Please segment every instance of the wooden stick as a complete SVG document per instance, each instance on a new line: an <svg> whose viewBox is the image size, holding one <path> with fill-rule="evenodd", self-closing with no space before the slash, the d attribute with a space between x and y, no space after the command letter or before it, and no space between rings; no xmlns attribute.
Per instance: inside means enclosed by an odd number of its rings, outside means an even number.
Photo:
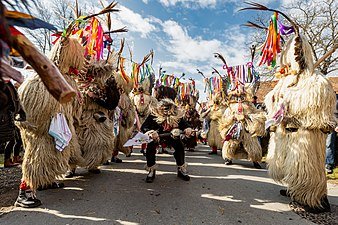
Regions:
<svg viewBox="0 0 338 225"><path fill-rule="evenodd" d="M0 72L1 72L3 77L6 77L11 78L16 81L20 84L22 83L24 79L21 73L15 69L13 68L3 60L0 60Z"/></svg>
<svg viewBox="0 0 338 225"><path fill-rule="evenodd" d="M34 46L32 42L30 42L24 35L18 34L20 35L12 36L13 42L13 47L17 50L27 63L29 63L37 73L38 73L50 94L57 100L61 103L65 103L70 101L76 94L74 90L67 82L54 64Z"/></svg>
<svg viewBox="0 0 338 225"><path fill-rule="evenodd" d="M337 49L338 47L338 43L336 43L330 51L329 51L317 61L314 65L314 69L318 67L320 64L321 63L328 57L334 53Z"/></svg>

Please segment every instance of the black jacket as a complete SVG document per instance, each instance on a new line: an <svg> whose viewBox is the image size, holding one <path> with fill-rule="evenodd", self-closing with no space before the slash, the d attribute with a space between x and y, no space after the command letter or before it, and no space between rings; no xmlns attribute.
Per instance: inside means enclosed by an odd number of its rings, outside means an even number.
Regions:
<svg viewBox="0 0 338 225"><path fill-rule="evenodd" d="M162 125L157 123L155 119L156 119L156 117L150 114L142 125L141 127L141 131L144 133L151 130L155 130L156 131L160 134L168 133L170 131L164 131L164 127ZM179 121L178 126L177 128L181 130L182 131L189 127L185 120L182 117Z"/></svg>
<svg viewBox="0 0 338 225"><path fill-rule="evenodd" d="M17 116L18 120L25 120L26 115L21 106L17 92L14 86L10 83L4 83L2 87L2 92L6 95L7 99L8 100L1 103L0 114L0 143L3 143L13 139L15 134L15 127L14 120Z"/></svg>

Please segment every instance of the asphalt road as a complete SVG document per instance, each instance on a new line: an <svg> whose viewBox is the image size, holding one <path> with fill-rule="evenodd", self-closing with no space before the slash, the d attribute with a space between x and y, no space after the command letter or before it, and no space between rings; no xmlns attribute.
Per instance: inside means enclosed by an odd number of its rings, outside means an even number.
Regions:
<svg viewBox="0 0 338 225"><path fill-rule="evenodd" d="M281 187L268 177L266 169L258 170L253 168L250 162L244 161L234 161L235 165L225 166L221 156L211 156L207 155L208 148L204 146L199 146L196 152L187 152L186 160L189 164L188 169L192 179L188 182L178 179L176 175L176 168L173 156L165 154L158 155L159 168L154 183L149 184L144 181L147 173L144 169L145 159L136 149L131 158L121 157L124 163L101 167L102 173L98 175L90 174L85 170L79 170L80 174L75 178L65 180L66 187L62 189L38 192L38 196L44 204L39 208L31 209L13 208L11 212L2 216L0 220L0 225L88 225L101 225L121 224L125 225L152 224L162 224L169 225L188 224L195 225L199 224L254 225L268 225L272 224L291 225L313 224L292 212L288 205L289 199L278 194ZM338 205L338 186L329 185L329 198L332 204Z"/></svg>

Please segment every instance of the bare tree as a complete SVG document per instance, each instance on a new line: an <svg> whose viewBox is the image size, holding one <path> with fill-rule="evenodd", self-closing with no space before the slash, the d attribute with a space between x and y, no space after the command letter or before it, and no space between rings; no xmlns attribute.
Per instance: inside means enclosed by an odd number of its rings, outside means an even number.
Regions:
<svg viewBox="0 0 338 225"><path fill-rule="evenodd" d="M332 49L334 45L338 44L338 0L295 0L287 6L282 7L287 14L298 24L302 32L308 37L312 50L315 61L318 61L324 54ZM319 65L318 69L325 75L332 73L338 70L338 53L335 52ZM257 44L258 47L264 42L265 32L263 29L259 29L253 33L249 45L253 43ZM263 27L267 27L269 19L266 14L258 14L258 16L253 19L254 23ZM264 71L264 74L269 75L269 70L266 74Z"/></svg>
<svg viewBox="0 0 338 225"><path fill-rule="evenodd" d="M338 43L338 0L312 0L310 1L298 0L287 6L285 8L289 10L292 18L297 22L302 30L306 35L309 39L312 50L316 62L319 59L327 52L336 44ZM319 65L318 69L325 75L333 72L338 70L338 56L337 52L327 58L324 62Z"/></svg>
<svg viewBox="0 0 338 225"><path fill-rule="evenodd" d="M53 21L56 26L62 30L66 28L69 23L75 18L73 18L74 16L71 7L72 4L74 4L74 1L71 2L67 0L53 0L52 3L53 17Z"/></svg>
<svg viewBox="0 0 338 225"><path fill-rule="evenodd" d="M45 29L32 30L26 29L25 32L29 35L32 40L43 53L45 53L51 49L52 45L51 40L51 36L50 38L51 33L49 30ZM34 11L32 11L32 14L41 19L47 22L52 23L52 14L51 10L49 10L47 6L42 3L41 1L36 1L36 3Z"/></svg>

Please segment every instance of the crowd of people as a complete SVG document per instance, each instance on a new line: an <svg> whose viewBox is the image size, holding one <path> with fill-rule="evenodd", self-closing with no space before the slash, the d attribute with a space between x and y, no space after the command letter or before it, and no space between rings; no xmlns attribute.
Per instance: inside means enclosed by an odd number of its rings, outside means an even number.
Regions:
<svg viewBox="0 0 338 225"><path fill-rule="evenodd" d="M334 114L336 96L329 81L316 70L307 38L300 34L298 26L290 19L286 18L292 25L295 33L284 45L280 53L280 70L281 78L264 100L265 110L258 106L256 94L258 81L252 63L235 67L228 67L224 58L218 54L218 58L222 59L226 69L225 77L210 79L206 83L209 88L209 101L198 106L198 93L194 82L184 84L177 79L160 73L156 82L151 65L147 64L148 56L140 63L134 63L130 75L124 64L126 59L121 56L123 45L119 51L110 50L105 60L102 55L103 42L102 27L95 15L89 15L73 22L56 41L46 62L50 62L58 70L60 81L69 85L57 90L58 85L48 88L48 83L40 73L27 78L20 86L17 92L6 73L1 74L0 129L0 136L5 155L4 167L13 167L22 162L22 178L17 199L15 205L22 207L37 207L42 203L36 196L36 191L51 188L60 188L65 185L57 180L61 177L73 177L78 167L87 168L90 173L99 174L101 165L113 162L122 162L118 157L119 151L131 157L133 149L123 145L138 131L151 137L147 142L140 140L141 151L145 154L147 175L145 180L148 184L154 182L157 168L156 157L157 152L165 152L166 148L172 148L177 167L177 177L185 181L190 181L185 158L185 150L194 152L198 141L210 146L210 155L217 155L220 149L226 165L231 165L235 159L246 159L252 162L254 167L260 169L263 155L262 139L269 133L270 137L267 155L269 174L275 180L286 185L287 189L279 192L302 205L307 212L318 213L330 211L330 205L328 201L325 171L325 162L327 171L331 174L334 166L335 142L337 129ZM239 71L249 71L249 76L239 75ZM20 156L20 147L24 146L23 162ZM113 9L115 5L109 5L102 13ZM70 95L62 95L68 89ZM325 161L325 139L327 156Z"/></svg>

